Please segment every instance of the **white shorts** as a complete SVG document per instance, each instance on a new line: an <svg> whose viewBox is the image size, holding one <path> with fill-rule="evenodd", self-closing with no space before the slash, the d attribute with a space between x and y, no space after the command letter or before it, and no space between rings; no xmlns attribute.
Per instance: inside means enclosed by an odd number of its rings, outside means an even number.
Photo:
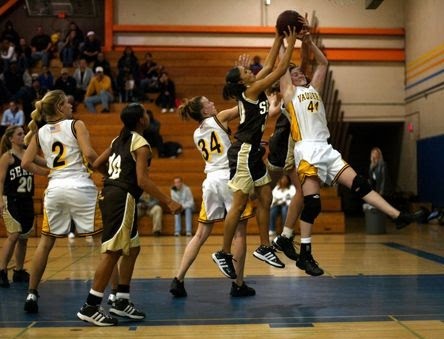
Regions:
<svg viewBox="0 0 444 339"><path fill-rule="evenodd" d="M95 218L97 209L97 188L93 185L77 185L71 187L69 185L50 185L45 192L44 199L44 216L42 226L42 234L57 237L62 237L67 235L70 230L71 222L73 221L78 235L83 236L99 233L102 229L101 225L95 225Z"/></svg>
<svg viewBox="0 0 444 339"><path fill-rule="evenodd" d="M226 170L221 170L208 173L206 178L202 184L202 203L198 221L204 223L210 223L222 220L225 218L226 213L231 207L233 194L228 184L230 174L228 169ZM251 218L254 214L252 203L248 202L247 206L242 215L240 220Z"/></svg>
<svg viewBox="0 0 444 339"><path fill-rule="evenodd" d="M306 177L312 176L316 176L323 182L329 185L333 184L344 170L350 166L343 160L341 154L325 141L300 141L295 144L294 152L295 164L301 184L303 183Z"/></svg>

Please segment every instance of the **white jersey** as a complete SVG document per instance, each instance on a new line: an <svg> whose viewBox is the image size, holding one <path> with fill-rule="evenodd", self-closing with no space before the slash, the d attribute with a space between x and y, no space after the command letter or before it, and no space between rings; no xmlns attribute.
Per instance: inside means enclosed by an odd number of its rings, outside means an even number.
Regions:
<svg viewBox="0 0 444 339"><path fill-rule="evenodd" d="M38 134L38 141L44 155L47 165L50 170L49 179L50 177L50 183L56 179L78 180L84 178L88 178L92 182L90 175L76 138L74 127L75 120L68 119L53 123L48 123L39 129Z"/></svg>
<svg viewBox="0 0 444 339"><path fill-rule="evenodd" d="M308 87L300 86L296 86L294 96L286 108L291 122L291 135L293 140L297 142L302 140L311 141L326 141L330 136L327 124L325 110L321 97L313 86L309 85Z"/></svg>
<svg viewBox="0 0 444 339"><path fill-rule="evenodd" d="M197 147L206 163L204 172L209 173L214 171L223 169L228 170L229 166L227 155L227 149L231 146L230 133L215 116L213 116L203 120L201 124L194 132L193 136L196 147Z"/></svg>

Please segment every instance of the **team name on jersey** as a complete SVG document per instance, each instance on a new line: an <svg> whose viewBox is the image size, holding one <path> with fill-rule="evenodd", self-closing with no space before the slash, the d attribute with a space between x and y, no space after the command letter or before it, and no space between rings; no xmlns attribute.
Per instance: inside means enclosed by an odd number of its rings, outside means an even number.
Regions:
<svg viewBox="0 0 444 339"><path fill-rule="evenodd" d="M29 172L19 166L13 167L15 168L10 169L9 173L10 177L10 180L15 180L13 179L18 178L24 176L32 175L33 174Z"/></svg>
<svg viewBox="0 0 444 339"><path fill-rule="evenodd" d="M268 100L264 100L266 101L260 101L258 107L259 107L259 111L261 115L263 114L267 114L269 110L269 104Z"/></svg>
<svg viewBox="0 0 444 339"><path fill-rule="evenodd" d="M302 101L309 100L316 100L320 101L321 99L318 93L310 92L306 92L308 93L303 93L297 96L298 99L301 104Z"/></svg>

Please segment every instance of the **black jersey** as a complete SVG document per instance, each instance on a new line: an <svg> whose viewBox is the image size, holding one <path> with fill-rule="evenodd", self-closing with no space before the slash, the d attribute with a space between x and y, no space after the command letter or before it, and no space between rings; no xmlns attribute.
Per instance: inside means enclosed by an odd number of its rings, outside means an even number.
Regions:
<svg viewBox="0 0 444 339"><path fill-rule="evenodd" d="M290 122L284 114L280 114L276 122L275 129L269 140L269 152L268 159L271 164L278 167L284 167L287 155L288 149L288 141L290 133Z"/></svg>
<svg viewBox="0 0 444 339"><path fill-rule="evenodd" d="M120 136L113 140L111 147L111 153L108 159L108 175L105 179L104 185L111 185L120 187L128 192L137 200L138 200L143 191L138 185L137 181L136 166L136 162L133 156L133 152L143 146L149 146L148 142L140 135L136 132L132 132L132 136L125 141Z"/></svg>
<svg viewBox="0 0 444 339"><path fill-rule="evenodd" d="M13 164L9 165L5 179L4 186L4 190L3 194L7 196L26 197L32 197L34 193L34 181L33 174L27 171L21 167L21 160L16 155L12 154L14 160Z"/></svg>
<svg viewBox="0 0 444 339"><path fill-rule="evenodd" d="M267 97L263 91L256 101L251 100L246 98L243 93L241 98L238 102L240 121L238 129L234 136L236 140L254 145L256 146L260 144L265 127L265 123L267 119L269 110L269 103Z"/></svg>

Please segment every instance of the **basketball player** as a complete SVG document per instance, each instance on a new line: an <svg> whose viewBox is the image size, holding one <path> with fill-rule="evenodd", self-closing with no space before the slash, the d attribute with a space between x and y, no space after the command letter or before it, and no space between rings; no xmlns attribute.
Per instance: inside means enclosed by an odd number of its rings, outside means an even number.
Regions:
<svg viewBox="0 0 444 339"><path fill-rule="evenodd" d="M271 200L270 178L262 158L265 151L261 143L269 108L269 102L264 91L274 83L284 74L288 67L296 39L295 28L289 29L290 33L286 36L288 48L275 69L273 69L280 47L283 42L283 37L276 33L273 45L264 63L264 67L256 76L247 68L240 65L230 70L227 75L223 93L224 99L235 98L238 103L240 122L235 136L236 140L228 150L228 155L230 170L230 176L229 187L234 191L232 207L228 212L224 225L224 238L222 250L212 254L213 259L223 274L233 279L237 277L232 261L231 247L232 241L240 216L244 210L250 194L254 192L257 197L257 220L259 228L261 245L252 254L257 258L275 267L281 268L285 266L275 254L275 250L270 244L268 233L269 211Z"/></svg>
<svg viewBox="0 0 444 339"><path fill-rule="evenodd" d="M36 173L38 165L32 163L41 149L46 160L46 165L50 170L48 185L44 197L44 218L42 224L41 237L32 261L30 276L29 290L24 308L27 313L38 313L37 299L39 295L37 289L46 267L49 254L57 238L68 236L72 219L75 224L78 236L88 236L102 232L94 224L97 194L97 190L86 165L84 159L89 163L93 163L97 156L89 141L89 132L82 121L69 119L72 113L72 107L63 91L55 90L46 93L42 100L36 102L35 109L31 114L32 120L29 125L30 131L27 135L31 141L22 158L22 166L25 170ZM37 130L37 126L43 122L47 123Z"/></svg>
<svg viewBox="0 0 444 339"><path fill-rule="evenodd" d="M170 292L177 297L183 297L187 295L184 285L185 275L197 256L200 249L211 233L214 222L223 220L232 203L232 193L228 187L228 182L230 173L228 164L227 151L231 144L228 122L239 116L237 107L217 113L213 102L209 101L206 97L199 96L191 99L179 107L179 112L184 120L193 119L201 125L194 131L193 137L196 146L201 153L206 164L205 168L206 178L202 185L202 203L198 221L198 230L186 247L178 272L171 284ZM234 249L235 269L237 273L236 281L232 282L231 297L245 297L255 295L255 290L244 283L243 276L246 252L246 231L247 219L254 216L252 206L248 203L239 220L234 238Z"/></svg>
<svg viewBox="0 0 444 339"><path fill-rule="evenodd" d="M21 166L21 160L25 151L24 146L24 129L20 126L14 125L7 128L2 138L0 147L2 152L0 160L0 213L3 217L8 236L3 245L0 260L0 287L10 287L7 274L7 267L13 253L15 254L15 268L13 274L13 282L29 282L29 273L24 270L24 262L26 254L28 237L32 230L34 219L34 207L33 202L34 182L33 173L24 170ZM40 165L45 165L44 159L38 156L37 160ZM47 174L48 170L44 170L39 174Z"/></svg>
<svg viewBox="0 0 444 339"><path fill-rule="evenodd" d="M127 318L139 320L145 318L145 313L137 309L130 300L130 284L136 260L140 251L140 242L137 227L137 201L144 190L165 205L173 213L180 213L181 205L175 202L158 189L149 177L148 169L152 155L151 149L148 143L142 136L144 129L149 125L149 117L143 106L137 103L132 103L123 109L120 116L124 125L119 136L113 140L110 147L101 154L93 164L93 168L99 169L105 175L104 186L99 199L99 205L101 210L104 229L101 248L102 258L96 270L92 287L87 297L86 302L77 314L78 318L98 326L110 326L117 325L118 321L109 315L100 307L105 289L120 258L121 258L118 270L119 277L116 298L110 309L110 313Z"/></svg>
<svg viewBox="0 0 444 339"><path fill-rule="evenodd" d="M295 163L302 186L304 198L304 206L300 217L301 237L301 249L296 265L308 274L316 276L325 273L313 258L311 251L311 232L313 223L321 211L320 194L321 181L329 184L340 183L351 189L357 196L390 216L395 222L398 229L406 226L415 220L415 215L399 211L386 202L378 193L372 190L368 181L362 176L357 174L342 158L339 152L326 142L330 135L327 126L324 106L319 92L322 88L327 71L328 62L325 56L313 42L309 30L306 17L303 32L303 43L313 54L317 63L311 82L307 81L305 74L297 67L288 72L280 79L280 86L286 109L290 117L291 125L291 135L295 143L294 153Z"/></svg>

